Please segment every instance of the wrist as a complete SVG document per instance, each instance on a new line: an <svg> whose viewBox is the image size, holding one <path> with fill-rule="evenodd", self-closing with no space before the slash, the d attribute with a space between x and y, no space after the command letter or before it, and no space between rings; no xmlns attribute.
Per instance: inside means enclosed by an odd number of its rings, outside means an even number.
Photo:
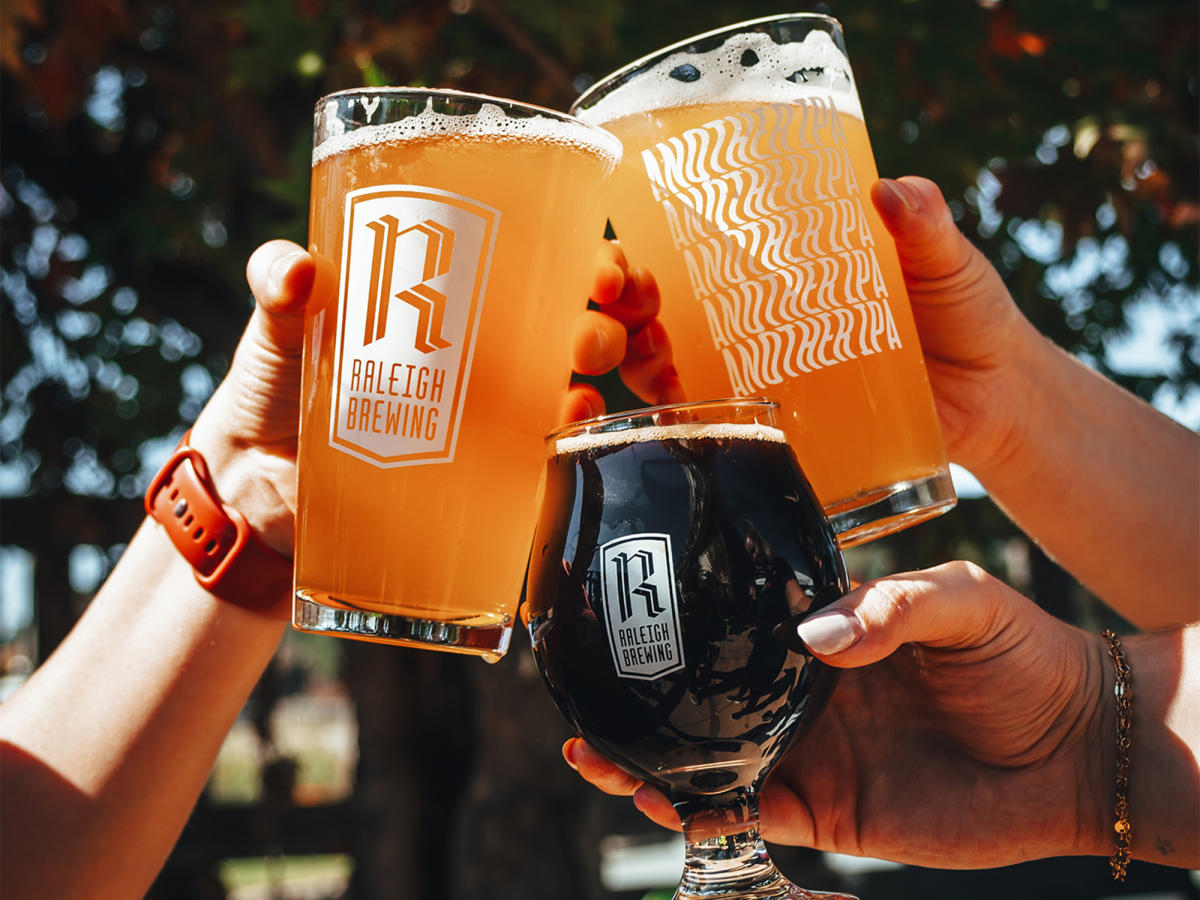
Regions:
<svg viewBox="0 0 1200 900"><path fill-rule="evenodd" d="M1035 458L1037 441L1045 439L1044 429L1054 429L1044 404L1047 388L1053 381L1052 369L1057 348L1022 316L999 358L1002 362L988 371L988 384L982 393L990 399L976 412L973 430L986 438L970 443L958 461L988 487L1015 479L1023 481L1028 477L1030 460Z"/></svg>
<svg viewBox="0 0 1200 900"><path fill-rule="evenodd" d="M290 559L266 543L233 501L245 502L260 495L259 484L270 479L255 476L255 466L245 461L248 453L228 454L229 446L219 441L200 441L199 448L189 432L151 483L145 497L145 507L173 546L172 558L187 562L198 584L215 597L238 606L264 611L273 617L291 595L292 567ZM222 491L202 447L206 446L221 468L226 495ZM251 508L261 512L263 504L251 504Z"/></svg>
<svg viewBox="0 0 1200 900"><path fill-rule="evenodd" d="M294 460L270 453L253 444L233 437L202 414L191 431L188 443L204 457L222 502L240 513L258 538L280 555L290 558L293 551L293 517L294 498L284 497L276 487L277 479L294 480Z"/></svg>
<svg viewBox="0 0 1200 900"><path fill-rule="evenodd" d="M1113 850L1113 810L1116 755L1114 686L1115 676L1106 638L1079 630L1083 645L1084 672L1079 687L1082 702L1075 739L1069 744L1076 759L1067 761L1067 767L1076 772L1077 799L1074 809L1064 809L1064 828L1074 830L1074 839L1068 843L1068 853L1081 855L1110 856Z"/></svg>

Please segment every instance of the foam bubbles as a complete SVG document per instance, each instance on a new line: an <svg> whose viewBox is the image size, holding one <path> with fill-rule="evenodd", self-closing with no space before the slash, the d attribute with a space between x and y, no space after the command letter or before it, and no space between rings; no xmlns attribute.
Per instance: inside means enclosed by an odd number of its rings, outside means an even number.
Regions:
<svg viewBox="0 0 1200 900"><path fill-rule="evenodd" d="M815 28L801 41L777 44L770 35L757 32L732 33L721 46L703 53L682 51L665 56L586 108L576 108L576 114L587 121L600 124L662 108L726 102L779 103L816 95L832 96L840 112L863 118L850 64L829 33Z"/></svg>
<svg viewBox="0 0 1200 900"><path fill-rule="evenodd" d="M744 423L683 423L673 425L651 426L612 431L580 434L557 439L555 443L555 452L560 455L637 443L671 440L734 440L785 443L785 437L780 429L762 424Z"/></svg>
<svg viewBox="0 0 1200 900"><path fill-rule="evenodd" d="M508 138L550 143L594 154L606 159L613 168L620 161L622 149L619 140L605 131L550 114L526 116L509 115L499 104L483 101L477 112L466 114L450 114L434 111L431 98L417 114L379 125L365 125L347 130L336 114L339 99L328 100L325 115L327 136L313 149L312 165L333 155L374 145L451 137L460 138ZM371 100L363 98L364 108Z"/></svg>

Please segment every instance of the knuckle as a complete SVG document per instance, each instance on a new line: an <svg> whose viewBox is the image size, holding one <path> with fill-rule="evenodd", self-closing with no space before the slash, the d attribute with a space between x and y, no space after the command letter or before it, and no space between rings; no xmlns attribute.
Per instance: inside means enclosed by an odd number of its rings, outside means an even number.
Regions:
<svg viewBox="0 0 1200 900"><path fill-rule="evenodd" d="M989 574L975 562L962 560L949 563L949 572L954 577L971 583L977 586L982 586L991 580Z"/></svg>
<svg viewBox="0 0 1200 900"><path fill-rule="evenodd" d="M874 583L872 592L883 619L890 623L903 626L914 618L917 599L905 581L883 580Z"/></svg>

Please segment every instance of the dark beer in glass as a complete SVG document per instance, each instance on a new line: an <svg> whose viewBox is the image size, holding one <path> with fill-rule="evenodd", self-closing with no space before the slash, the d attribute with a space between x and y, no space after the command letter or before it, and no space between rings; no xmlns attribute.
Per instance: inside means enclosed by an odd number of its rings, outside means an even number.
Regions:
<svg viewBox="0 0 1200 900"><path fill-rule="evenodd" d="M774 424L775 404L753 399L662 407L580 423L550 436L544 498L532 550L525 615L539 666L556 704L583 738L618 765L669 795L684 821L689 853L679 897L803 897L770 863L757 834L756 791L776 760L818 712L833 684L835 670L784 645L771 633L782 621L834 600L848 588L834 534L781 432ZM730 841L743 849L745 858L730 866ZM716 851L716 870L704 862ZM750 884L760 893L739 893Z"/></svg>

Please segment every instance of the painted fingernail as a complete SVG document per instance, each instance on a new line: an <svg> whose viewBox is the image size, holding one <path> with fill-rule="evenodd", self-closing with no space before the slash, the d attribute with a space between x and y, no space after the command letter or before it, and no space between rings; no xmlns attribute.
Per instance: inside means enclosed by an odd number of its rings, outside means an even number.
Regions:
<svg viewBox="0 0 1200 900"><path fill-rule="evenodd" d="M844 610L831 610L810 617L801 622L796 629L797 637L814 652L824 655L830 655L844 651L859 641L864 634L862 625L852 613Z"/></svg>
<svg viewBox="0 0 1200 900"><path fill-rule="evenodd" d="M811 651L799 637L797 630L799 623L809 614L803 613L782 621L772 629L772 636L790 650L806 655L811 657Z"/></svg>

